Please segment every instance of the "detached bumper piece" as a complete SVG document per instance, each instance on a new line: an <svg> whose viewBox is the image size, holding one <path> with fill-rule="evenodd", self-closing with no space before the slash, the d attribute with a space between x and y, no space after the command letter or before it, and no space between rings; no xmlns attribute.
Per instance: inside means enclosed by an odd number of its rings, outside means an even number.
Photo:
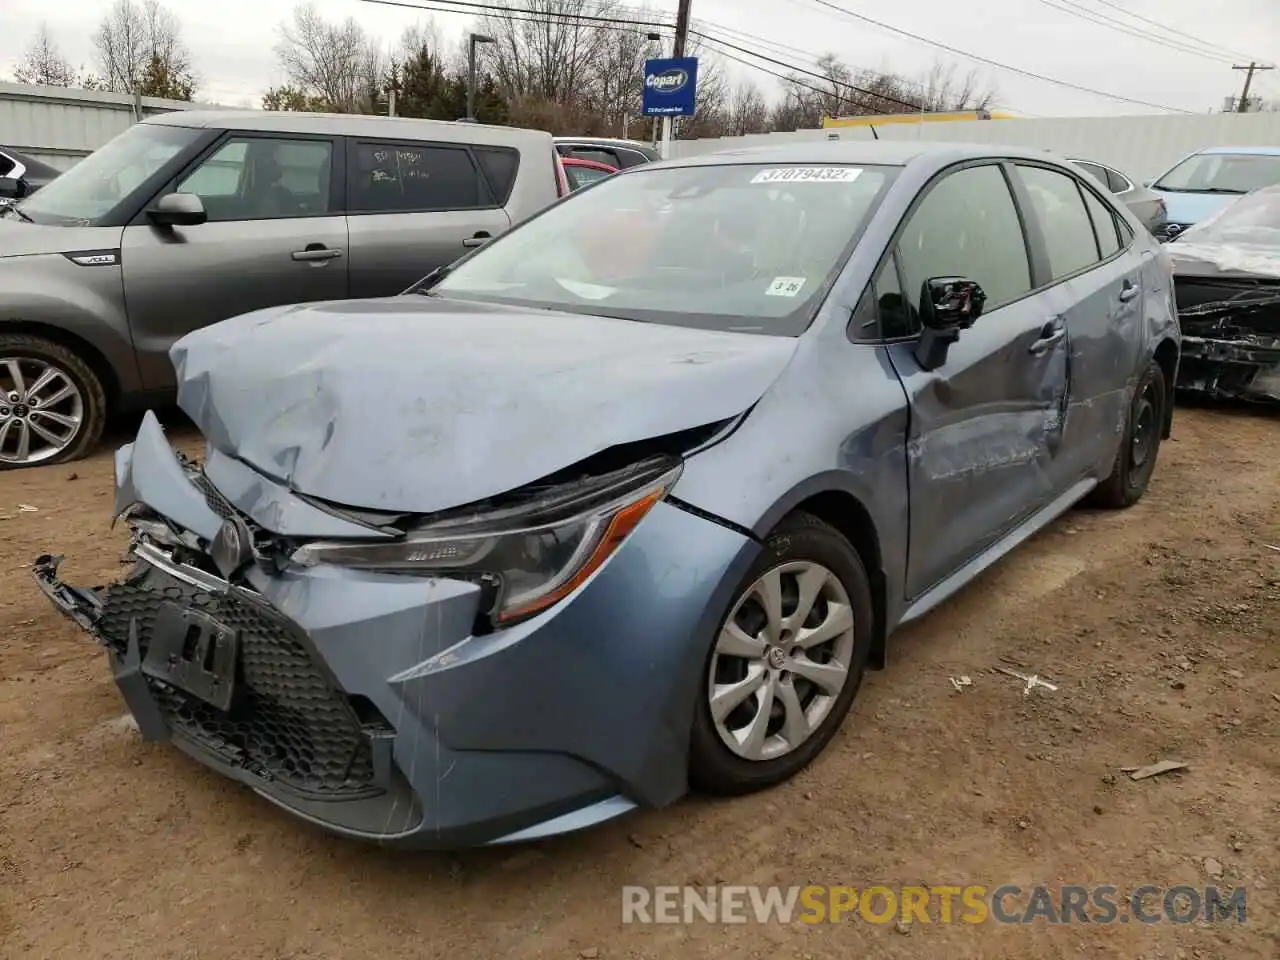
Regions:
<svg viewBox="0 0 1280 960"><path fill-rule="evenodd" d="M1230 398L1264 402L1280 402L1280 284L1219 282L1210 289L1206 281L1179 284L1179 318L1182 331L1182 354L1177 385L1180 390L1192 391L1216 398Z"/></svg>
<svg viewBox="0 0 1280 960"><path fill-rule="evenodd" d="M107 649L115 681L145 740L168 740L196 758L296 812L352 832L377 835L393 824L397 829L420 822L422 813L412 792L394 767L391 754L393 730L379 717L361 716L352 701L337 689L298 627L249 591L172 561L154 547L141 547L138 564L124 580L109 587L86 590L68 586L56 578L61 557L40 557L34 568L36 582L59 610L93 634Z"/></svg>

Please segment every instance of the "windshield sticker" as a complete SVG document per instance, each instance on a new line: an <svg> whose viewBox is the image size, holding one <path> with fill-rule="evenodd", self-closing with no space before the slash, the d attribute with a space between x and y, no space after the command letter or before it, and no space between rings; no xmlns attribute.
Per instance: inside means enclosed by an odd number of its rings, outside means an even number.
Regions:
<svg viewBox="0 0 1280 960"><path fill-rule="evenodd" d="M800 277L777 277L772 282L767 290L766 295L773 296L796 297L806 282L806 278Z"/></svg>
<svg viewBox="0 0 1280 960"><path fill-rule="evenodd" d="M842 167L788 167L763 170L756 174L750 182L754 184L789 183L849 183L857 179L862 172L862 168Z"/></svg>

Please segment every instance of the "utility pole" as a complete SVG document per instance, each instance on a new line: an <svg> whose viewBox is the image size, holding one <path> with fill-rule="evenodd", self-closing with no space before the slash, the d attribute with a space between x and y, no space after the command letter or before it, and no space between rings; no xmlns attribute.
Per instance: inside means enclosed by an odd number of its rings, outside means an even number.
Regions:
<svg viewBox="0 0 1280 960"><path fill-rule="evenodd" d="M677 14L673 52L673 58L679 59L685 56L690 23L690 16L691 0L679 0ZM672 120L671 116L664 116L662 123L662 143L661 152L664 159L669 159L672 152Z"/></svg>
<svg viewBox="0 0 1280 960"><path fill-rule="evenodd" d="M1246 70L1246 76L1242 93L1237 108L1237 112L1244 113L1248 111L1248 100L1252 82L1255 72L1275 69L1274 65L1260 65L1255 62L1251 62L1247 66L1233 65L1232 70Z"/></svg>

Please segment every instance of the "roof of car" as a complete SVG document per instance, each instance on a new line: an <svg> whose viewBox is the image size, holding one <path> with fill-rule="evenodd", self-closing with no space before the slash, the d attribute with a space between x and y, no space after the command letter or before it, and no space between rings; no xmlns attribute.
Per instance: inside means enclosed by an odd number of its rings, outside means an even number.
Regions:
<svg viewBox="0 0 1280 960"><path fill-rule="evenodd" d="M304 133L448 141L464 136L468 142L508 145L525 140L530 143L541 141L549 147L552 139L547 132L495 125L409 118L282 111L228 110L223 111L179 110L147 118L144 123L207 129L228 129L258 132Z"/></svg>
<svg viewBox="0 0 1280 960"><path fill-rule="evenodd" d="M1055 159L1055 155L1039 149L993 144L976 144L921 141L877 140L820 141L816 140L773 144L726 150L676 159L667 163L674 165L712 165L732 163L844 163L905 166L918 158L928 156L936 159L939 165L971 159L990 158Z"/></svg>
<svg viewBox="0 0 1280 960"><path fill-rule="evenodd" d="M588 136L573 136L563 135L554 137L556 143L574 143L624 146L649 150L655 149L649 144L631 139Z"/></svg>
<svg viewBox="0 0 1280 960"><path fill-rule="evenodd" d="M1197 152L1200 154L1235 154L1280 156L1280 145L1266 145L1262 146L1219 146L1203 148Z"/></svg>

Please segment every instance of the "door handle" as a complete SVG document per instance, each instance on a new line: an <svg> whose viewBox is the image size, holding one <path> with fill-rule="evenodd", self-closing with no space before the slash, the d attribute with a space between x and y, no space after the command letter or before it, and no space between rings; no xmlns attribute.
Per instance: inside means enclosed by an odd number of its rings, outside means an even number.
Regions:
<svg viewBox="0 0 1280 960"><path fill-rule="evenodd" d="M1045 324L1041 330L1039 338L1032 343L1029 348L1029 353L1035 356L1041 356L1066 337L1067 331L1063 322L1059 319Z"/></svg>
<svg viewBox="0 0 1280 960"><path fill-rule="evenodd" d="M331 260L342 256L342 250L329 248L321 244L309 244L302 250L293 251L291 255L294 261L303 262L318 262Z"/></svg>
<svg viewBox="0 0 1280 960"><path fill-rule="evenodd" d="M479 231L473 236L462 241L464 247L472 248L481 246L491 239L491 235L485 231Z"/></svg>
<svg viewBox="0 0 1280 960"><path fill-rule="evenodd" d="M1119 295L1120 302L1128 302L1134 299L1140 293L1140 287L1127 279L1123 283L1122 289Z"/></svg>

